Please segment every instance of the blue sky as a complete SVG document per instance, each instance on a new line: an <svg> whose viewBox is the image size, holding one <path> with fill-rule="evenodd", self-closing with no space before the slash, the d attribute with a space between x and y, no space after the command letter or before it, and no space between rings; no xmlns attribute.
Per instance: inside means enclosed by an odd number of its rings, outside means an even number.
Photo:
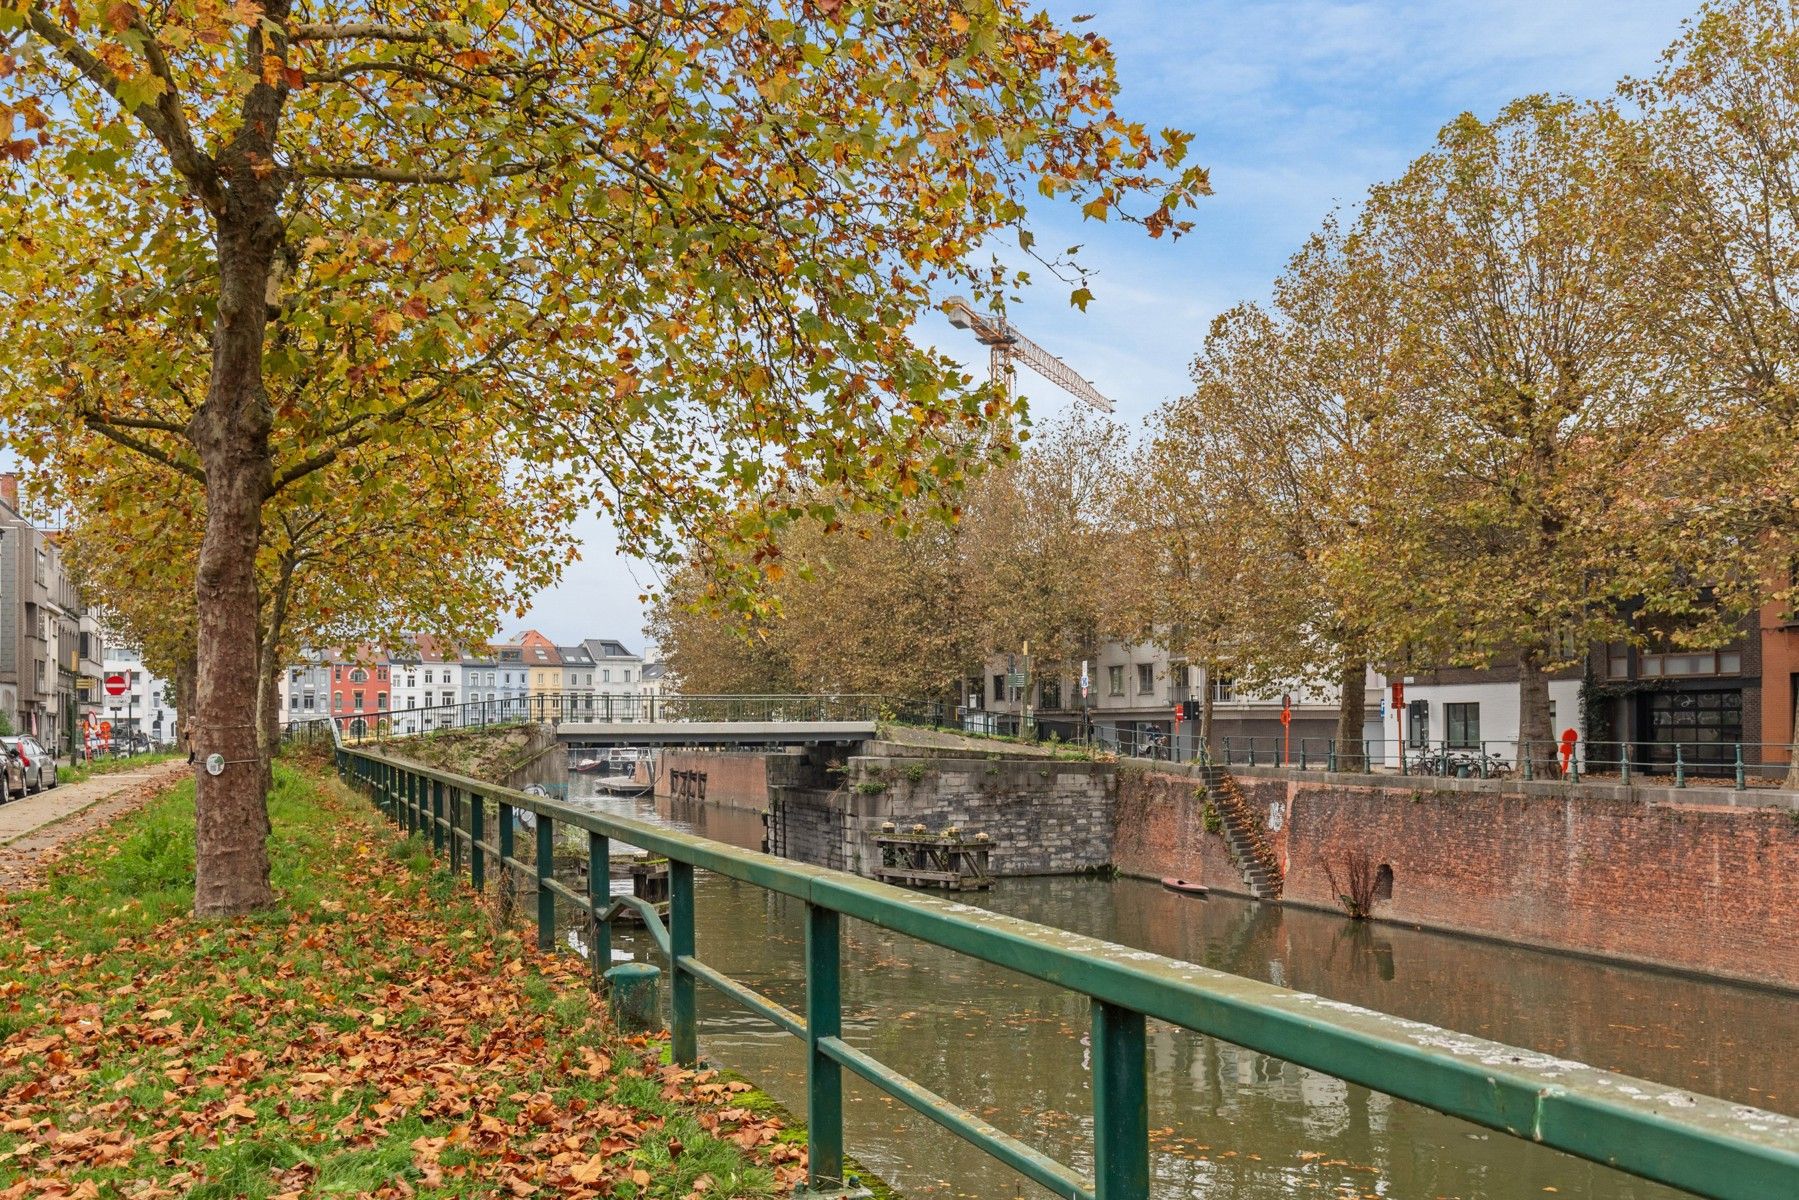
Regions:
<svg viewBox="0 0 1799 1200"><path fill-rule="evenodd" d="M1044 281L1009 314L1021 330L1059 355L1118 403L1115 419L1135 431L1157 405L1187 389L1187 367L1213 315L1244 299L1262 299L1288 256L1334 207L1352 208L1370 185L1393 176L1430 145L1438 128L1464 110L1486 118L1515 96L1541 91L1587 96L1607 95L1623 75L1647 74L1700 0L1484 0L1295 0L1218 2L1186 0L1048 0L1057 17L1094 13L1084 27L1111 39L1119 61L1122 112L1155 128L1174 126L1196 134L1189 158L1210 168L1214 194L1195 212L1196 229L1178 242L1151 241L1134 228L1083 221L1074 210L1039 206L1037 229L1041 246L1083 245L1095 299L1084 315L1068 307L1066 286ZM656 582L650 570L620 558L604 521L587 517L580 527L587 547L560 584L536 597L527 621L560 642L584 636L618 637L640 649L643 618L637 596ZM1026 371L1018 381L1039 420L1063 410L1067 398ZM986 355L948 326L919 334L984 372Z"/></svg>

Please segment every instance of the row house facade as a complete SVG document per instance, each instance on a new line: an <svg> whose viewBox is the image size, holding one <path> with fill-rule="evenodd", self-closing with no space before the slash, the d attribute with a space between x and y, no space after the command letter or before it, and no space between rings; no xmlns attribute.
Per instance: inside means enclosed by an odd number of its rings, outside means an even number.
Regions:
<svg viewBox="0 0 1799 1200"><path fill-rule="evenodd" d="M38 529L21 514L17 475L0 473L0 715L12 730L31 734L55 753L67 754L75 750L84 718L98 712L101 638L63 564L56 533Z"/></svg>
<svg viewBox="0 0 1799 1200"><path fill-rule="evenodd" d="M463 705L491 706L495 714L530 711L533 697L544 697L545 715L578 714L580 704L626 720L643 710L642 691L661 689L660 669L647 679L643 659L614 639L591 639L560 646L535 630L524 630L503 644L468 648L455 647L423 634L390 651L365 646L352 652L321 652L285 669L280 684L281 705L286 722L335 717L347 729L419 732L461 724ZM553 711L547 704L550 696L573 697L573 711L562 700Z"/></svg>
<svg viewBox="0 0 1799 1200"><path fill-rule="evenodd" d="M1549 685L1552 725L1558 739L1572 731L1583 763L1616 764L1627 752L1633 765L1653 773L1670 774L1677 761L1699 773L1732 773L1740 753L1748 770L1777 775L1792 757L1794 708L1799 704L1799 616L1788 606L1771 603L1741 623L1739 636L1715 650L1680 646L1675 639L1646 629L1639 644L1618 642L1591 646L1575 664L1553 674ZM1388 737L1403 738L1408 745L1471 749L1484 745L1509 761L1515 754L1520 721L1516 668L1503 665L1484 670L1457 668L1394 675L1405 682L1406 729L1390 724Z"/></svg>
<svg viewBox="0 0 1799 1200"><path fill-rule="evenodd" d="M1198 725L1176 717L1185 702L1203 702L1208 687L1212 694L1211 750L1240 757L1249 752L1268 757L1287 749L1296 758L1304 745L1322 759L1337 731L1338 689L1292 685L1285 689L1245 689L1226 677L1207 679L1207 672L1153 643L1101 642L1084 662L1032 664L1028 680L1030 713L1040 736L1058 736L1071 741L1089 735L1103 745L1190 757L1197 753ZM1027 702L1022 655L990 657L982 674L965 681L964 727L983 732L1016 731ZM1370 671L1365 683L1369 719L1362 734L1378 757L1381 679ZM1281 723L1282 707L1290 707L1291 726ZM1088 679L1084 695L1080 684L1084 665Z"/></svg>

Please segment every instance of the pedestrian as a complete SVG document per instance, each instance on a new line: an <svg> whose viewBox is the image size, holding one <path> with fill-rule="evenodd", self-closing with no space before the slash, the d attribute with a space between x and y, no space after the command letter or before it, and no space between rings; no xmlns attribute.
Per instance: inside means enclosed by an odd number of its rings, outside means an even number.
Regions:
<svg viewBox="0 0 1799 1200"><path fill-rule="evenodd" d="M190 725L186 730L184 735L187 752L187 762L190 766L196 762L196 753L193 740L193 732Z"/></svg>

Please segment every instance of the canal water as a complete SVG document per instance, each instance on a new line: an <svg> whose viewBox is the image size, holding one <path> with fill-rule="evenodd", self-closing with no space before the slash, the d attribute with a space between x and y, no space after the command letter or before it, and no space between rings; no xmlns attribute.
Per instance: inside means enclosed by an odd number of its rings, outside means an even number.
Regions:
<svg viewBox="0 0 1799 1200"><path fill-rule="evenodd" d="M1238 974L1759 1107L1799 1115L1799 1003L1791 996L1414 929L1349 922L1334 915L1222 897L1195 900L1140 880L1008 879L971 901L1001 912ZM1154 1196L1244 1200L1302 1197L1479 1200L1557 1195L1605 1200L1662 1200L1683 1194L1222 1042L1152 1022L1149 1037ZM1085 1173L1092 1169L1086 1002L1076 995L853 921L844 922L844 1037L882 1061ZM1050 1195L846 1073L846 1143L850 1154L909 1197L1000 1199ZM804 995L799 902L703 873L697 884L697 950L702 960L797 1010ZM796 1112L804 1113L803 1061L797 1040L701 987L702 1053L752 1079ZM744 846L760 844L760 814L710 805L658 814L650 800L593 795L586 777L572 776L570 799ZM648 952L627 935L621 951Z"/></svg>

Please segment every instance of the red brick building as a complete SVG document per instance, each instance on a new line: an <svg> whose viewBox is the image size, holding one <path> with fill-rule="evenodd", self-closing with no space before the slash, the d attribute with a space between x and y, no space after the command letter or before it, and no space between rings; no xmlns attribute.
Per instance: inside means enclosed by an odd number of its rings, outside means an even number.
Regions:
<svg viewBox="0 0 1799 1200"><path fill-rule="evenodd" d="M327 659L330 670L331 714L345 732L354 736L372 733L384 728L389 718L392 694L391 665L387 655L370 647L360 647L348 652L334 651Z"/></svg>

